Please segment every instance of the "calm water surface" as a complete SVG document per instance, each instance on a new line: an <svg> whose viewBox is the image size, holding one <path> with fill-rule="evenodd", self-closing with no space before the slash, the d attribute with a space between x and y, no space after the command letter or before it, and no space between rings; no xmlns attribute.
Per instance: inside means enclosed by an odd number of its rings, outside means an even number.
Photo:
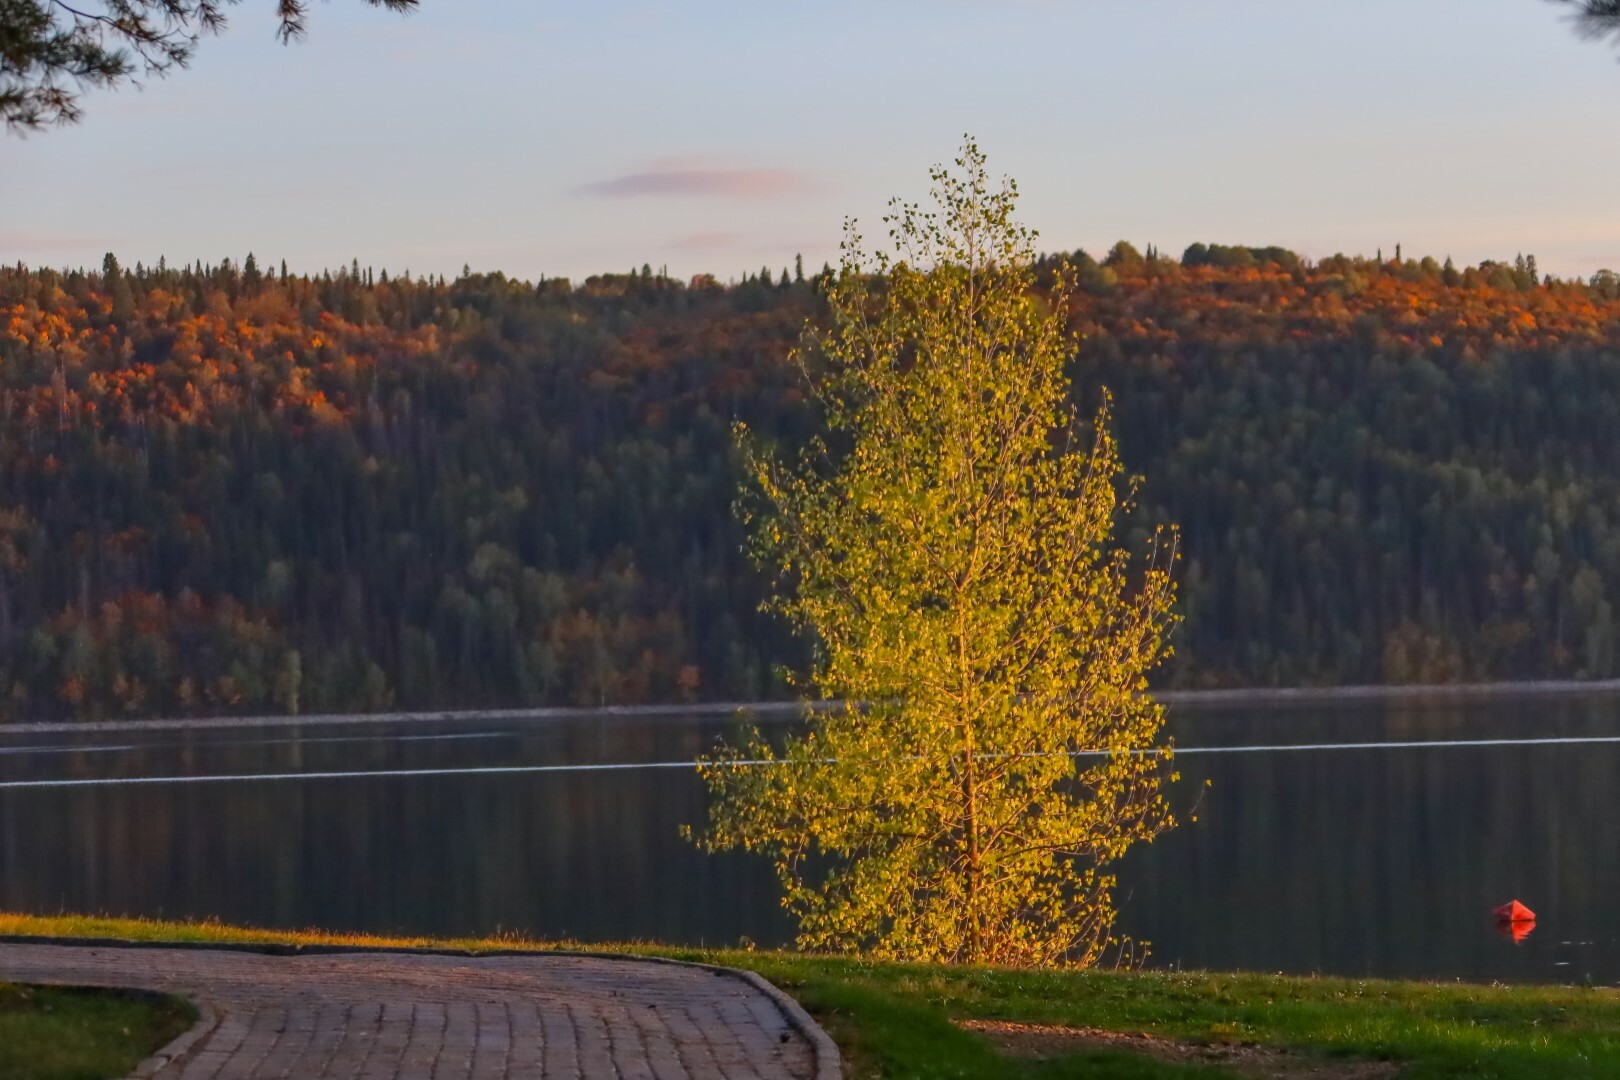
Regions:
<svg viewBox="0 0 1620 1080"><path fill-rule="evenodd" d="M443 935L520 931L537 937L775 944L791 939L768 867L746 856L704 857L678 838L679 825L702 821L706 796L690 767L641 767L689 762L731 726L723 716L527 719L47 735L0 731L0 910L202 918L269 926ZM1174 798L1195 821L1132 855L1121 868L1122 931L1151 942L1156 966L1450 978L1620 983L1620 784L1620 699L1526 699L1429 709L1372 704L1249 709L1172 709L1171 731L1182 752ZM1495 932L1487 909L1516 896L1541 915L1535 931L1518 945Z"/></svg>

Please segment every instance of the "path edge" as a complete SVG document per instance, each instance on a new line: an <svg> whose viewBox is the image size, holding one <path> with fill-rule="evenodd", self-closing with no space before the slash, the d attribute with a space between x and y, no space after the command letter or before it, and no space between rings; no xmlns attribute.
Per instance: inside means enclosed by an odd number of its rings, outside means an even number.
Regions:
<svg viewBox="0 0 1620 1080"><path fill-rule="evenodd" d="M272 943L137 940L133 939L0 934L0 944L130 949L175 949L234 952L286 957L355 954L427 955L474 959L480 958L543 957L580 958L649 963L697 969L738 980L770 999L791 1026L810 1044L815 1060L814 1080L843 1080L842 1059L836 1044L798 1001L757 972L715 964L639 954L578 950L540 949L508 949L394 948L358 945L287 945ZM205 1001L192 1000L200 1018L192 1028L142 1062L126 1080L146 1080L184 1054L219 1024L220 1013ZM154 1061L151 1071L141 1071Z"/></svg>
<svg viewBox="0 0 1620 1080"><path fill-rule="evenodd" d="M788 1021L811 1045L816 1061L815 1080L843 1080L841 1056L836 1044L826 1032L809 1014L798 1001L758 973L751 970L701 964L693 964L743 980L772 1000ZM683 963L679 961L667 961L673 963Z"/></svg>
<svg viewBox="0 0 1620 1080"><path fill-rule="evenodd" d="M186 997L187 1001L197 1010L198 1018L190 1028L137 1064L124 1080L149 1080L165 1068L185 1058L188 1053L219 1026L223 1013L206 1000ZM184 995L159 995L168 997Z"/></svg>

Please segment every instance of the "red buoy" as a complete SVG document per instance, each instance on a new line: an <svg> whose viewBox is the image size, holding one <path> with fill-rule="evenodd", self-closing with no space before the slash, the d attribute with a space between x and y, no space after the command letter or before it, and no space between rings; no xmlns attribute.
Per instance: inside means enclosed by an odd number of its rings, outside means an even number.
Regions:
<svg viewBox="0 0 1620 1080"><path fill-rule="evenodd" d="M1534 922L1536 918L1535 913L1516 899L1493 910L1493 914L1498 921L1507 923Z"/></svg>

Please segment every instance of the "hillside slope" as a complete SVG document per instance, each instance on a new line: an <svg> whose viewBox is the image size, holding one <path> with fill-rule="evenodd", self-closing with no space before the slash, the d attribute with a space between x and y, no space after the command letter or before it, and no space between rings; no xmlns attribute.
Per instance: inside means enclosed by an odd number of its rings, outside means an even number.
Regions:
<svg viewBox="0 0 1620 1080"><path fill-rule="evenodd" d="M816 427L788 350L818 306L815 283L762 273L731 287L640 273L534 284L468 274L452 283L348 270L314 279L261 273L256 265L123 270L110 258L101 273L0 269L0 711L7 718L612 703L780 696L774 665L802 663L804 648L755 610L767 584L745 562L730 507L738 479L728 431L734 418L792 444ZM1536 282L1533 267L1331 259L1310 267L1280 249L1191 248L1180 262L1118 246L1103 265L1078 255L1076 394L1085 410L1110 388L1126 462L1145 479L1127 539L1159 519L1183 526L1185 615L1167 682L1188 686L1611 676L1620 671L1615 611L1620 564L1620 281Z"/></svg>

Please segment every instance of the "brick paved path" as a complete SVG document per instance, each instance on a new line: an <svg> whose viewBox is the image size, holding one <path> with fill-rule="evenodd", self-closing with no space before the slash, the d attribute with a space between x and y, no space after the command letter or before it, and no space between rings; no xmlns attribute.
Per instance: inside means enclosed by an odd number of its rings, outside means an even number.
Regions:
<svg viewBox="0 0 1620 1080"><path fill-rule="evenodd" d="M204 1005L206 1030L180 1056L148 1074L161 1080L316 1080L327 1077L445 1080L600 1078L758 1080L828 1080L840 1074L830 1044L794 1004L734 974L656 962L557 955L470 957L378 952L283 956L213 950L0 943L0 979L23 982L136 987L180 994Z"/></svg>

